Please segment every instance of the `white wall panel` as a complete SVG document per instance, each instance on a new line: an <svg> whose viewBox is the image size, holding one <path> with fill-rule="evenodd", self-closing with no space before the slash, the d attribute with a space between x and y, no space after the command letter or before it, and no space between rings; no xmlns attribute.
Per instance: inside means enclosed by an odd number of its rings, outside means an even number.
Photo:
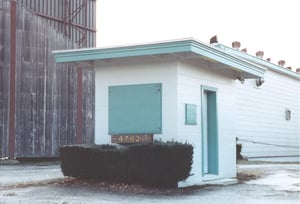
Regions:
<svg viewBox="0 0 300 204"><path fill-rule="evenodd" d="M210 86L214 87L218 89L217 96L219 135L219 175L213 177L214 179L227 178L231 178L236 176L235 142L235 97L234 76L227 71L212 69L211 64L197 63L189 59L180 61L176 58L172 57L148 57L108 60L99 63L95 71L96 72L95 123L95 138L97 144L106 143L110 143L110 137L108 133L108 87L114 85L144 84L147 83L162 83L162 122L163 134L155 134L154 138L165 141L172 140L191 143L194 147L194 159L191 173L195 175L187 180L184 185L201 184L206 178L202 176L202 157L201 108L201 85ZM196 104L197 108L197 125L185 125L185 104Z"/></svg>
<svg viewBox="0 0 300 204"><path fill-rule="evenodd" d="M219 175L213 178L229 178L237 176L236 175L235 144L235 131L234 126L235 122L235 100L234 77L223 71L211 69L211 64L193 62L190 60L185 60L180 63L178 77L178 121L177 125L178 131L178 138L182 140L186 140L194 145L194 161L192 171L191 173L196 175L186 181L186 182L191 184L204 181L205 177L202 177L202 142L201 119L201 85L209 86L217 88L218 123L219 127ZM185 103L197 104L197 125L185 125L184 108Z"/></svg>
<svg viewBox="0 0 300 204"><path fill-rule="evenodd" d="M176 88L177 78L177 64L173 61L156 60L139 57L141 58L136 58L116 60L112 60L112 62L104 63L97 68L96 69L96 84L95 113L96 117L95 126L95 142L98 144L110 142L110 137L108 134L108 125L107 121L108 117L108 87L115 85L145 84L150 83L162 83L162 111L163 109L162 118L162 134L155 134L153 139L161 139L164 141L176 139L177 135L175 126L177 118L176 113L176 98L177 92Z"/></svg>
<svg viewBox="0 0 300 204"><path fill-rule="evenodd" d="M300 81L290 77L276 73L271 70L267 70L265 77L265 82L261 87L256 87L255 80L246 80L245 84L236 83L237 101L237 135L241 140L240 142L243 144L242 153L249 157L264 157L298 155L299 157L300 135ZM285 120L285 110L287 109L291 110L292 114L291 120ZM275 144L273 145L263 145L258 143L262 143ZM255 143L247 142L245 140L259 142ZM287 146L282 148L278 145Z"/></svg>

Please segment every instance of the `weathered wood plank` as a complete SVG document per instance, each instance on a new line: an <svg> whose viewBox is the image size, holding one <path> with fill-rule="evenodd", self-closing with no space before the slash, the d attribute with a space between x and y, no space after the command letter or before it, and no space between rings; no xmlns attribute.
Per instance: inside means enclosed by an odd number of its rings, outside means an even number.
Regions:
<svg viewBox="0 0 300 204"><path fill-rule="evenodd" d="M52 54L52 50L72 48L76 47L75 43L68 40L60 33L50 27L46 21L36 16L20 5L17 5L17 20L16 41L17 45L16 62L16 109L15 113L16 117L15 124L15 156L20 157L58 156L58 146L65 144L72 144L76 142L77 106L77 68L65 65L57 65ZM10 29L9 20L10 16L9 9L10 0L4 0L0 2L0 115L0 157L4 157L8 156L8 136L9 116L8 112L9 106L9 72L10 66L9 61L10 57L9 53ZM94 72L83 70L83 112L82 137L84 143L94 143Z"/></svg>
<svg viewBox="0 0 300 204"><path fill-rule="evenodd" d="M9 96L8 93L9 89L7 80L9 77L9 70L5 64L8 64L10 47L9 40L9 7L10 9L8 2L0 1L0 157L8 157L8 124L9 126L8 119L8 100Z"/></svg>

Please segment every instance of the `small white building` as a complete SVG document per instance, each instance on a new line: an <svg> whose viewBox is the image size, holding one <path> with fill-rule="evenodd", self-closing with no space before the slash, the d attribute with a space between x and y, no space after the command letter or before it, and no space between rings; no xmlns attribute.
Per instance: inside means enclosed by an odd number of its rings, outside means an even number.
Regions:
<svg viewBox="0 0 300 204"><path fill-rule="evenodd" d="M95 144L106 144L115 141L140 141L140 135L153 136L155 140L187 142L192 144L194 148L192 175L180 185L190 185L201 184L219 179L236 177L236 104L235 98L236 86L236 79L255 79L264 76L265 69L259 66L225 52L213 46L190 39L148 44L108 48L98 48L58 51L54 52L57 62L74 63L82 67L94 67L95 74Z"/></svg>
<svg viewBox="0 0 300 204"><path fill-rule="evenodd" d="M284 161L300 161L300 72L295 72L280 65L275 64L258 56L253 56L235 49L219 44L214 44L215 47L231 55L250 62L266 69L266 71L263 79L253 79L245 80L244 84L236 82L236 135L239 139L238 142L242 144L242 154L250 159L261 160Z"/></svg>

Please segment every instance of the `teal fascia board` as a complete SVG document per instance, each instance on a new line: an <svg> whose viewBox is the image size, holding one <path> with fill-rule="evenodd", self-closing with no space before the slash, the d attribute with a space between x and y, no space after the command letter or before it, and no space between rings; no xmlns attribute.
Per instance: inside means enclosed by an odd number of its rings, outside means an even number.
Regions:
<svg viewBox="0 0 300 204"><path fill-rule="evenodd" d="M57 51L53 51L55 56L56 62L61 63L78 62L83 61L108 59L129 57L142 56L153 55L168 54L185 53L189 52L212 60L226 65L235 70L241 72L245 72L253 75L259 77L263 77L266 70L262 68L225 52L213 46L202 43L192 39L185 39L185 40L157 43L141 45L119 47L109 48L97 48L81 49L73 50Z"/></svg>
<svg viewBox="0 0 300 204"><path fill-rule="evenodd" d="M110 59L127 57L142 56L150 55L167 54L174 53L189 52L191 51L190 46L190 41L182 41L178 42L172 42L152 44L140 45L123 47L107 48L98 49L96 48L86 49L82 49L66 51L55 51L53 52L58 63L63 62L72 62L92 60Z"/></svg>
<svg viewBox="0 0 300 204"><path fill-rule="evenodd" d="M249 73L257 76L258 77L263 77L265 72L265 69L261 67L240 59L234 56L220 50L204 44L197 42L196 41L193 45L192 50L193 52L206 57L214 60L218 62L237 69L237 70Z"/></svg>
<svg viewBox="0 0 300 204"><path fill-rule="evenodd" d="M231 55L233 55L242 59L247 60L256 64L258 64L267 68L288 76L295 78L299 80L300 78L300 74L287 69L281 66L277 65L273 63L257 57L248 54L220 44L216 44L215 47Z"/></svg>

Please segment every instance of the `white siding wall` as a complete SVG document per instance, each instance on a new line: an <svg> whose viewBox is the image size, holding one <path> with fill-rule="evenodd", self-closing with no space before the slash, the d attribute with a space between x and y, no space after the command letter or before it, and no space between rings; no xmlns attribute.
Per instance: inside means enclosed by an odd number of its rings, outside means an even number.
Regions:
<svg viewBox="0 0 300 204"><path fill-rule="evenodd" d="M201 183L206 178L202 178L202 143L201 120L201 85L214 87L218 89L217 94L218 121L219 129L219 176L214 178L230 178L236 176L235 141L235 131L234 127L235 121L235 93L233 76L229 75L221 70L214 70L206 63L203 64L195 62L194 63L191 60L180 63L178 75L178 121L177 125L178 131L178 139L181 141L187 141L193 144L194 148L194 161L191 173L195 175L185 182L191 184ZM185 103L197 104L197 125L185 125Z"/></svg>
<svg viewBox="0 0 300 204"><path fill-rule="evenodd" d="M300 81L277 73L270 70L268 70L265 75L265 82L261 87L256 87L255 80L246 80L245 84L242 84L236 81L237 103L237 137L243 140L279 145L285 145L291 147L290 149L277 146L265 145L241 141L243 145L242 152L245 156L252 157L277 156L299 155L300 135ZM285 110L290 108L292 117L290 121L285 119ZM298 149L292 147L298 146Z"/></svg>
<svg viewBox="0 0 300 204"><path fill-rule="evenodd" d="M146 58L120 59L109 62L99 64L95 75L96 79L95 116L95 144L110 143L110 136L108 133L108 87L114 85L142 84L147 83L162 83L162 123L163 133L154 135L155 139L162 139L163 141L172 140L191 143L194 147L194 154L192 172L193 176L181 185L189 185L200 184L206 179L202 177L202 163L201 148L202 144L201 127L201 85L211 86L218 89L217 96L219 135L219 175L212 179L236 177L235 142L235 131L234 127L235 115L235 92L233 76L220 70L214 70L206 64L201 64L187 60L178 62L174 59L170 59L145 57ZM197 125L185 125L185 103L197 104Z"/></svg>
<svg viewBox="0 0 300 204"><path fill-rule="evenodd" d="M155 134L154 139L171 140L176 138L177 133L175 128L177 119L176 111L177 107L175 102L177 98L176 84L177 82L177 64L173 59L173 61L161 59L146 58L138 57L140 58L123 59L113 60L110 62L100 64L98 68L95 69L95 133L95 144L111 143L111 138L108 132L108 87L115 85L145 84L150 83L162 83L162 111L163 109L162 118L162 134Z"/></svg>

